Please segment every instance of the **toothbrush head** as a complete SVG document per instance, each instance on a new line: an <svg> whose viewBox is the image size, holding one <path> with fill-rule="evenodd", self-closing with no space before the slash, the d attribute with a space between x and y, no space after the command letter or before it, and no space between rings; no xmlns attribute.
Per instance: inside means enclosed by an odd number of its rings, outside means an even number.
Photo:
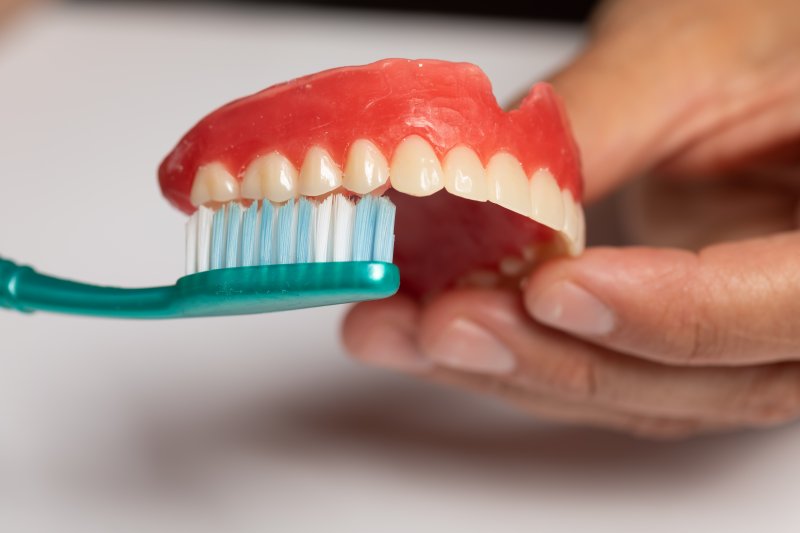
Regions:
<svg viewBox="0 0 800 533"><path fill-rule="evenodd" d="M391 263L368 261L348 262L306 263L225 268L192 274L180 278L173 289L169 305L163 317L150 316L141 318L191 317L234 315L264 313L385 298L397 292L400 281L398 268Z"/></svg>

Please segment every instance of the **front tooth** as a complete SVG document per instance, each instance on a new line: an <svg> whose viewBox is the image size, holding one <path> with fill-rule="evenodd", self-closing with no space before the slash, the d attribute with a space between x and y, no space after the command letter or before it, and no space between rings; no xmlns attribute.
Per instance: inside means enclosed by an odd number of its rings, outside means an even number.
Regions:
<svg viewBox="0 0 800 533"><path fill-rule="evenodd" d="M577 237L570 251L573 255L578 255L584 251L585 247L586 233L584 212L582 206L576 203L577 225Z"/></svg>
<svg viewBox="0 0 800 533"><path fill-rule="evenodd" d="M564 227L564 204L559 186L551 173L545 169L540 169L533 176L531 180L532 219L546 226L559 231Z"/></svg>
<svg viewBox="0 0 800 533"><path fill-rule="evenodd" d="M444 185L447 191L452 194L476 201L486 201L488 197L488 186L486 173L476 153L471 149L465 146L457 146L448 152L444 159L443 165L444 177Z"/></svg>
<svg viewBox="0 0 800 533"><path fill-rule="evenodd" d="M513 156L503 151L494 155L490 160L487 166L487 172L489 187L488 193L489 201L526 216L530 216L531 210L531 200L528 179L519 161Z"/></svg>
<svg viewBox="0 0 800 533"><path fill-rule="evenodd" d="M359 139L354 142L349 150L343 178L343 186L350 191L360 194L366 194L385 184L389 177L389 167L386 158L377 146L367 139Z"/></svg>
<svg viewBox="0 0 800 533"><path fill-rule="evenodd" d="M417 135L413 135L404 139L396 148L392 158L390 176L392 187L400 192L415 196L425 196L433 194L443 188L443 171L438 158L429 143Z"/></svg>
<svg viewBox="0 0 800 533"><path fill-rule="evenodd" d="M562 192L562 198L564 209L564 219L563 232L567 237L570 243L574 243L577 242L578 234L578 221L577 207L569 190L565 189Z"/></svg>
<svg viewBox="0 0 800 533"><path fill-rule="evenodd" d="M339 167L326 150L318 146L312 146L307 152L301 168L299 179L299 193L306 196L319 196L336 189L342 185L342 173Z"/></svg>
<svg viewBox="0 0 800 533"><path fill-rule="evenodd" d="M272 152L264 156L259 157L250 163L245 172L242 184L242 194L244 198L257 200L265 198L277 203L285 202L297 195L298 174L296 169L286 157L277 152Z"/></svg>
<svg viewBox="0 0 800 533"><path fill-rule="evenodd" d="M239 198L240 187L238 182L228 170L219 161L201 166L197 171L190 195L190 201L195 206L199 206L207 203L211 201L224 202Z"/></svg>

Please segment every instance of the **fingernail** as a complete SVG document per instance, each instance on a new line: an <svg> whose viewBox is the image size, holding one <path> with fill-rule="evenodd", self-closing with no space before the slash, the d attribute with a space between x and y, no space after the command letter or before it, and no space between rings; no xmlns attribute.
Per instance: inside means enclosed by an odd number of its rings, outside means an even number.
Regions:
<svg viewBox="0 0 800 533"><path fill-rule="evenodd" d="M494 374L506 374L513 370L516 364L514 354L492 334L482 326L468 319L459 318L452 321L432 342L427 351L430 358L437 364L448 367L471 372Z"/></svg>
<svg viewBox="0 0 800 533"><path fill-rule="evenodd" d="M582 336L601 336L609 333L615 328L615 317L612 311L602 302L583 288L569 281L559 281L536 296L533 302L529 304L529 309L536 320L546 325L571 333Z"/></svg>
<svg viewBox="0 0 800 533"><path fill-rule="evenodd" d="M416 347L411 336L404 332L395 328L383 327L378 327L369 332L359 348L357 357L365 363L385 368L407 372L417 372L428 368L433 364Z"/></svg>

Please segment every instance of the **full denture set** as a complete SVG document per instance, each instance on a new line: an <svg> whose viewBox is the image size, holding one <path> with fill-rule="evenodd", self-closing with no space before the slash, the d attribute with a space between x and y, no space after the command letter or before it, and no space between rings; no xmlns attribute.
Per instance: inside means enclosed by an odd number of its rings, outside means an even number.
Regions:
<svg viewBox="0 0 800 533"><path fill-rule="evenodd" d="M321 261L392 260L385 242L357 257L343 238L281 248L265 241L258 247L257 224L277 224L283 211L298 235L297 243L308 241L303 232L335 232L336 212L366 212L394 219L393 202L398 205L395 262L400 266L403 288L421 294L458 282L493 285L503 278L514 279L528 271L543 251L576 255L584 249L584 230L579 156L557 97L548 84L536 84L518 109L506 113L498 106L486 76L475 65L440 61L391 59L363 66L335 69L284 83L231 103L211 113L190 130L163 162L158 173L164 194L176 207L193 216L189 225L190 241L213 239L212 223L223 221L238 232L237 257L226 261L199 256L194 244L189 245L188 271L241 265ZM250 224L250 235L241 229Z"/></svg>
<svg viewBox="0 0 800 533"><path fill-rule="evenodd" d="M37 273L33 268L0 257L0 307L23 312L44 311L104 317L152 319L263 313L385 298L400 290L423 298L451 285L493 286L516 283L539 260L553 254L579 254L584 248L584 219L581 204L582 186L578 154L557 96L547 84L535 84L519 108L505 113L497 104L485 74L472 64L427 60L390 59L359 67L334 69L281 84L223 106L200 121L180 141L159 167L159 181L164 195L187 215L187 274L168 286L129 288L99 286Z"/></svg>

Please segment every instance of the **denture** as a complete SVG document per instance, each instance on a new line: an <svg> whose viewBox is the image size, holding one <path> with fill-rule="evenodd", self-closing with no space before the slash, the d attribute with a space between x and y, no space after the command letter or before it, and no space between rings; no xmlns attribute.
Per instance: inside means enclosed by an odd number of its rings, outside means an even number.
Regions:
<svg viewBox="0 0 800 533"><path fill-rule="evenodd" d="M554 254L578 255L584 248L584 223L579 155L558 97L547 83L535 84L519 108L506 112L498 105L487 77L476 65L432 60L387 59L367 65L329 70L283 83L223 106L202 119L180 141L159 167L159 181L164 195L175 206L190 215L200 207L266 199L277 204L302 197L322 199L333 193L354 197L387 194L397 206L395 260L401 271L401 290L421 295L455 284L491 286L519 279L541 258Z"/></svg>

